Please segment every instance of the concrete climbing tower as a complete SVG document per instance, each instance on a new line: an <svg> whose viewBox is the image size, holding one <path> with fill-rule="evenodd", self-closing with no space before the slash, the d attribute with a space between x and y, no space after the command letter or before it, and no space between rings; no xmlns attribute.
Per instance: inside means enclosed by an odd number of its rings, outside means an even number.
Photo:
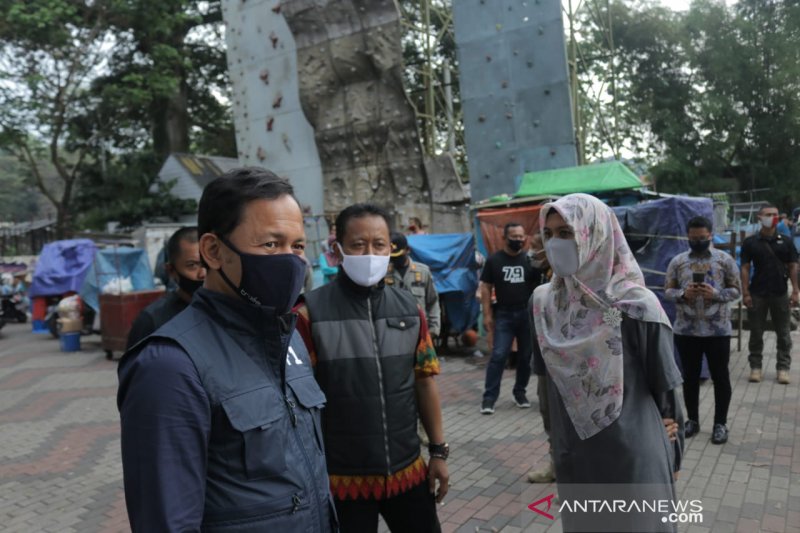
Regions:
<svg viewBox="0 0 800 533"><path fill-rule="evenodd" d="M323 187L322 170L312 127L306 119L300 101L297 61L297 50L294 39L281 12L279 0L222 0L222 7L226 30L228 66L233 90L233 106L239 161L243 164L267 168L290 180L307 215L323 215Z"/></svg>
<svg viewBox="0 0 800 533"><path fill-rule="evenodd" d="M458 50L460 87L463 108L471 192L473 203L501 193L515 193L521 176L525 172L577 165L572 117L564 35L560 0L453 0L455 33Z"/></svg>

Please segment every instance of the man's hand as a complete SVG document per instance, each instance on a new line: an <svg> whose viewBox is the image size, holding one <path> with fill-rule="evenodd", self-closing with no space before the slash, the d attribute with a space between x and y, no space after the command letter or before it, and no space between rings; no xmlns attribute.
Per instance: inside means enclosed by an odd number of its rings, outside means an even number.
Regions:
<svg viewBox="0 0 800 533"><path fill-rule="evenodd" d="M708 301L713 300L715 294L715 290L711 285L704 283L697 285L697 292L699 296Z"/></svg>
<svg viewBox="0 0 800 533"><path fill-rule="evenodd" d="M679 427L677 422L671 418L663 418L663 423L668 436L671 442L675 442L677 439L678 431Z"/></svg>
<svg viewBox="0 0 800 533"><path fill-rule="evenodd" d="M752 298L750 294L748 293L743 296L743 303L747 308L751 308L753 305Z"/></svg>
<svg viewBox="0 0 800 533"><path fill-rule="evenodd" d="M694 284L690 284L683 292L683 298L689 302L693 302L699 296L699 292L697 288Z"/></svg>
<svg viewBox="0 0 800 533"><path fill-rule="evenodd" d="M673 478L676 483L678 481L680 472L678 471L673 473Z"/></svg>
<svg viewBox="0 0 800 533"><path fill-rule="evenodd" d="M796 291L791 292L790 303L793 306L797 306L800 301L800 292Z"/></svg>
<svg viewBox="0 0 800 533"><path fill-rule="evenodd" d="M447 465L445 460L437 457L432 457L429 462L428 471L428 478L430 493L436 495L436 502L441 503L448 491L449 487L449 474ZM437 479L439 483L439 488L436 492L436 483Z"/></svg>

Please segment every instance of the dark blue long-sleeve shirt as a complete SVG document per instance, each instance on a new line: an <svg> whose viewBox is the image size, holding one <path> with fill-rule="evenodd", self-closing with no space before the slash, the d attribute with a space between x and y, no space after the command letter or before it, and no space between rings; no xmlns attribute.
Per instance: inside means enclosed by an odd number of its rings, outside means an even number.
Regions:
<svg viewBox="0 0 800 533"><path fill-rule="evenodd" d="M120 387L118 397L121 418L122 444L122 456L127 509L133 531L159 532L174 531L199 531L203 517L205 494L207 445L211 426L211 412L209 402L195 367L185 352L175 344L157 340L146 346L136 358L124 361L119 370Z"/></svg>

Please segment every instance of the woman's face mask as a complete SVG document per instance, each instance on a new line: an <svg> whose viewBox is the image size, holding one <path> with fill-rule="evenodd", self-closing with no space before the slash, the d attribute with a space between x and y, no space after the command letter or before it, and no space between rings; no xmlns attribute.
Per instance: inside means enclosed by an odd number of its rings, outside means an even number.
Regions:
<svg viewBox="0 0 800 533"><path fill-rule="evenodd" d="M579 270L579 255L576 241L573 239L566 239L553 237L545 242L545 251L550 267L555 275L564 278L574 275Z"/></svg>

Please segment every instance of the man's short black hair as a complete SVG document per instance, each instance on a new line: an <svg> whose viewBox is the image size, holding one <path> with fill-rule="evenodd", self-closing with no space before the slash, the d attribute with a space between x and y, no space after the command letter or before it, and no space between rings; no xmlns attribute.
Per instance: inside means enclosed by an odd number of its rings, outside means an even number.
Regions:
<svg viewBox="0 0 800 533"><path fill-rule="evenodd" d="M256 167L244 167L231 170L210 182L204 189L198 208L198 231L200 236L210 232L225 237L229 236L239 224L245 207L250 201L263 199L272 200L288 195L295 199L292 185L286 180L265 169Z"/></svg>
<svg viewBox="0 0 800 533"><path fill-rule="evenodd" d="M701 216L695 216L688 221L687 226L687 232L693 228L706 228L709 232L713 232L713 227L712 223L708 218Z"/></svg>
<svg viewBox="0 0 800 533"><path fill-rule="evenodd" d="M503 235L505 237L509 236L508 235L509 230L514 227L522 227L521 223L515 221L511 221L504 226Z"/></svg>
<svg viewBox="0 0 800 533"><path fill-rule="evenodd" d="M186 242L192 244L197 243L199 239L198 228L195 226L179 228L168 240L166 254L165 262L173 264L179 257L181 252L181 242Z"/></svg>
<svg viewBox="0 0 800 533"><path fill-rule="evenodd" d="M761 214L765 209L769 209L773 208L777 209L777 206L771 203L764 203L759 209L758 213Z"/></svg>
<svg viewBox="0 0 800 533"><path fill-rule="evenodd" d="M370 203L360 203L349 206L340 212L335 221L336 231L336 238L339 243L342 243L346 233L347 225L352 218L361 218L367 216L377 216L381 217L385 220L390 233L392 229L392 223L389 213L381 207Z"/></svg>

